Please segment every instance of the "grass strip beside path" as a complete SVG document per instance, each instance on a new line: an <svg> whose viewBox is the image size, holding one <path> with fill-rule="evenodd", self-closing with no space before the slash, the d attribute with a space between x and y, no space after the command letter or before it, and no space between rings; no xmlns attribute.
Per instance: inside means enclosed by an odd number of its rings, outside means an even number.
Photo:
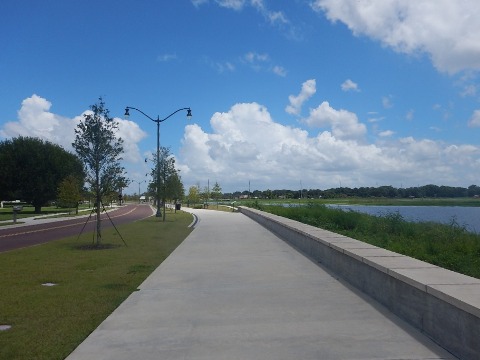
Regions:
<svg viewBox="0 0 480 360"><path fill-rule="evenodd" d="M52 215L52 217L59 214L65 214L72 213L69 215L74 215L76 210L65 208L60 208L52 206L48 207L42 207L40 215L34 212L34 207L30 206L23 206L22 210L17 213L17 219L27 218L28 217L36 217L48 215ZM0 208L0 221L4 221L13 220L13 211L12 207L7 207L5 208ZM86 206L79 207L79 211L87 210ZM85 212L81 212L81 214L85 214Z"/></svg>
<svg viewBox="0 0 480 360"><path fill-rule="evenodd" d="M104 248L100 250L87 249L92 242L92 233L83 234L78 240L76 236L38 246L22 249L0 254L0 325L12 325L9 331L0 331L0 359L63 359L69 354L116 308L140 285L143 281L188 235L192 231L188 227L192 219L191 214L180 212L169 214L165 223L154 217L126 225L117 227L129 247L125 247L120 237L113 228L104 230L103 235ZM42 286L46 283L58 284L54 286Z"/></svg>

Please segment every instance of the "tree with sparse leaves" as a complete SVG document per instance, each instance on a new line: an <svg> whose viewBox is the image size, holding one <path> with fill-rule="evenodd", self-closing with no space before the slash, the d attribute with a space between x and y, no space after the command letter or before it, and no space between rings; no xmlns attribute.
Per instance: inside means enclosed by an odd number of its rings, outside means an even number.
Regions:
<svg viewBox="0 0 480 360"><path fill-rule="evenodd" d="M221 199L222 194L222 190L220 186L217 181L216 181L212 189L211 194L212 198L217 202L217 207L218 209L218 204L220 197Z"/></svg>
<svg viewBox="0 0 480 360"><path fill-rule="evenodd" d="M168 147L160 147L159 152L159 165L156 161L156 154L153 154L153 158L155 163L155 167L151 173L153 180L153 182L149 184L149 191L156 194L157 210L157 217L162 216L163 221L165 221L166 213L165 215L166 199L176 200L182 197L184 193L184 189L180 179L180 177L175 167L175 160ZM159 206L163 205L163 215L160 215Z"/></svg>
<svg viewBox="0 0 480 360"><path fill-rule="evenodd" d="M91 106L91 110L84 115L84 119L80 122L75 130L76 137L73 146L77 153L84 163L87 176L86 181L93 195L94 193L97 218L96 235L96 245L99 246L102 240L101 229L101 222L100 218L102 199L106 196L119 189L122 184L126 183L126 179L124 175L124 169L120 163L123 150L123 140L117 136L118 128L118 124L114 119L109 116L109 110L105 107L105 103L101 97L98 103Z"/></svg>

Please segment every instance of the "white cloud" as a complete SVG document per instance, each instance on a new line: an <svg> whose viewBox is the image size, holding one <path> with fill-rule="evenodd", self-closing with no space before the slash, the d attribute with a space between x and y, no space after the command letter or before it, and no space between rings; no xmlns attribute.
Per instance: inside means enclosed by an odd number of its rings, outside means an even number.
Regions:
<svg viewBox="0 0 480 360"><path fill-rule="evenodd" d="M349 79L347 79L343 84L342 82L341 89L344 91L360 91L358 84Z"/></svg>
<svg viewBox="0 0 480 360"><path fill-rule="evenodd" d="M246 2L246 0L214 0L215 3L222 7L232 9L237 11L242 10ZM191 0L192 4L196 7L206 4L210 2L210 0Z"/></svg>
<svg viewBox="0 0 480 360"><path fill-rule="evenodd" d="M20 136L35 137L43 139L59 145L69 151L73 151L72 144L75 138L75 129L78 123L85 118L82 116L91 110L88 110L72 119L50 112L51 102L35 94L24 100L18 113L18 121L7 122L0 131L0 136L6 138L11 138ZM119 129L118 136L124 140L124 153L123 157L125 161L134 163L142 159L141 158L138 147L138 143L146 136L145 132L139 128L137 124L131 121L115 118L119 125Z"/></svg>
<svg viewBox="0 0 480 360"><path fill-rule="evenodd" d="M287 16L283 11L274 11L269 9L264 0L214 0L212 1L221 7L231 9L235 11L240 11L244 9L244 7L249 6L253 7L270 25L283 29L287 29L287 35L291 38L297 38L296 31ZM208 0L191 0L192 4L197 8L204 4L211 2Z"/></svg>
<svg viewBox="0 0 480 360"><path fill-rule="evenodd" d="M373 123L377 123L382 121L386 118L382 116L377 116L379 117L370 117L368 118L368 122ZM377 115L377 113L371 113L368 115Z"/></svg>
<svg viewBox="0 0 480 360"><path fill-rule="evenodd" d="M302 88L300 93L298 96L290 95L289 100L290 103L285 109L286 112L293 115L299 115L304 102L311 98L316 92L316 79L311 79L306 81L302 84Z"/></svg>
<svg viewBox="0 0 480 360"><path fill-rule="evenodd" d="M74 139L74 129L81 117L70 119L50 112L51 102L35 94L30 97L22 101L21 107L18 113L18 121L7 122L0 131L0 135L5 138L22 136L31 137L37 137L60 145L67 149L71 149L71 144Z"/></svg>
<svg viewBox="0 0 480 360"><path fill-rule="evenodd" d="M371 145L353 138L344 138L334 135L334 129L342 121L334 119L347 119L345 124L363 134L365 130L356 120L356 115L345 110L335 111L325 102L316 111L329 114L323 125L331 127L314 135L302 129L283 125L274 121L266 108L258 103L235 104L228 112L215 113L210 120L212 132L208 133L198 125L190 125L185 128L181 152L178 161L186 188L197 183L206 184L207 180L216 179L226 192L246 189L250 180L254 189L297 189L300 180L311 188L325 189L338 186L340 180L345 187L371 186L377 183L399 186L415 186L419 184L438 183L444 185L467 186L478 181L478 159L480 148L472 145L453 145L427 139L404 138L395 140L391 131L381 132L381 142Z"/></svg>
<svg viewBox="0 0 480 360"><path fill-rule="evenodd" d="M472 115L468 123L468 126L471 127L480 127L480 110L475 110Z"/></svg>
<svg viewBox="0 0 480 360"><path fill-rule="evenodd" d="M266 53L259 53L252 51L243 55L240 59L241 63L246 64L255 71L259 72L264 71L271 72L278 76L285 77L287 73L286 69L281 66L277 65L271 66L272 62L269 55Z"/></svg>
<svg viewBox="0 0 480 360"><path fill-rule="evenodd" d="M186 126L177 163L186 187L214 179L218 181L225 192L245 189L251 180L253 189L297 188L300 180L311 188L325 189L338 186L340 180L343 186L371 186L376 183L409 186L432 183L456 186L466 186L478 182L480 147L467 144L449 144L428 139L416 139L412 137L395 139L391 130L380 132L377 143L367 143L366 127L358 121L357 115L349 111L333 109L328 102L324 102L310 113L310 117L304 121L323 128L309 131L296 127L282 125L273 119L265 106L255 103L236 104L227 111L214 113L210 121L212 131L208 132L196 124ZM50 111L52 104L40 96L34 95L22 102L17 121L6 123L0 130L0 137L37 136L61 145L70 151L74 136L74 129L83 114L70 118L58 115ZM137 146L146 135L135 122L118 119L119 123L119 134L124 140L126 166L130 176L141 179L144 175L140 169L132 170L137 162L143 163ZM475 110L470 121L470 126L480 126L480 110ZM135 183L130 192L139 191Z"/></svg>
<svg viewBox="0 0 480 360"><path fill-rule="evenodd" d="M379 133L379 136L382 137L390 137L394 135L394 132L390 130L385 130L387 131L383 131Z"/></svg>
<svg viewBox="0 0 480 360"><path fill-rule="evenodd" d="M119 126L118 136L122 138L124 142L124 152L123 157L125 161L133 163L141 161L143 157L141 156L140 151L138 144L148 135L140 128L136 122L131 121L118 118L115 118L115 121L117 121Z"/></svg>
<svg viewBox="0 0 480 360"><path fill-rule="evenodd" d="M309 126L316 127L324 127L326 126L331 127L333 136L339 139L362 139L365 135L367 130L365 125L359 122L356 114L343 109L339 110L333 109L326 100L320 106L315 109L311 110L308 118L304 120Z"/></svg>
<svg viewBox="0 0 480 360"><path fill-rule="evenodd" d="M220 73L234 72L237 68L237 65L246 66L252 69L257 72L270 72L276 75L283 77L287 76L287 71L284 67L277 65L273 65L269 55L266 53L259 53L252 51L237 58L234 62L228 61L221 62L212 60L208 57L204 56L203 58L203 62L210 67Z"/></svg>
<svg viewBox="0 0 480 360"><path fill-rule="evenodd" d="M191 0L192 4L196 7L197 7L204 4L209 2L209 0Z"/></svg>
<svg viewBox="0 0 480 360"><path fill-rule="evenodd" d="M224 62L221 62L215 61L207 57L203 57L203 60L206 65L213 69L217 72L221 74L224 73L233 72L237 69L236 68L234 64L228 61Z"/></svg>
<svg viewBox="0 0 480 360"><path fill-rule="evenodd" d="M265 62L269 60L269 58L268 54L264 53L265 54L261 54L254 52L248 52L248 53L243 56L245 57L243 57L246 62L253 64L260 62Z"/></svg>
<svg viewBox="0 0 480 360"><path fill-rule="evenodd" d="M216 0L217 4L218 4L223 7L232 9L237 10L241 10L245 4L245 0Z"/></svg>
<svg viewBox="0 0 480 360"><path fill-rule="evenodd" d="M382 97L382 104L385 109L388 109L393 107L393 103L392 101L393 97L390 95L388 96L386 96Z"/></svg>
<svg viewBox="0 0 480 360"><path fill-rule="evenodd" d="M409 54L426 53L430 56L434 65L439 71L453 73L468 69L480 70L480 43L477 38L480 31L480 2L476 0L464 0L460 1L444 0L424 0L420 1L394 0L312 0L311 5L314 10L320 12L325 12L327 18L333 22L340 21L346 24L351 31L357 36L364 35L376 40L398 52Z"/></svg>
<svg viewBox="0 0 480 360"><path fill-rule="evenodd" d="M272 25L277 24L287 24L290 22L289 21L284 13L280 11L272 11L267 8L263 0L251 0L251 2L252 6L256 8Z"/></svg>
<svg viewBox="0 0 480 360"><path fill-rule="evenodd" d="M283 67L279 66L274 66L272 70L274 74L275 74L279 76L284 77L287 75L287 72Z"/></svg>

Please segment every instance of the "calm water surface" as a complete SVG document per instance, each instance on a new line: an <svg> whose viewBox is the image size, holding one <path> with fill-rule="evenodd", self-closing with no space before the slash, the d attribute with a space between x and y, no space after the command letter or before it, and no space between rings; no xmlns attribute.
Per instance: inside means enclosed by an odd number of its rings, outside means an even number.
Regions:
<svg viewBox="0 0 480 360"><path fill-rule="evenodd" d="M419 222L435 222L449 224L454 220L461 226L472 232L480 233L480 207L455 207L433 206L376 206L354 205L338 205L330 204L329 207L355 211L377 216L384 216L393 213L399 213L406 221Z"/></svg>

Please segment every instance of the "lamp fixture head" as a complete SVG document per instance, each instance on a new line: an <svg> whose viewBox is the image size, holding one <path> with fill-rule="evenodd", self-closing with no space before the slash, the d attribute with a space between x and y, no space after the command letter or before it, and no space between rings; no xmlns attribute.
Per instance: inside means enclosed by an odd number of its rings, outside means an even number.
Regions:
<svg viewBox="0 0 480 360"><path fill-rule="evenodd" d="M129 113L129 109L127 106L125 109L125 113L124 115L125 119L128 119L130 115Z"/></svg>
<svg viewBox="0 0 480 360"><path fill-rule="evenodd" d="M187 111L187 119L190 120L191 120L192 116L192 113L190 108L188 108Z"/></svg>

